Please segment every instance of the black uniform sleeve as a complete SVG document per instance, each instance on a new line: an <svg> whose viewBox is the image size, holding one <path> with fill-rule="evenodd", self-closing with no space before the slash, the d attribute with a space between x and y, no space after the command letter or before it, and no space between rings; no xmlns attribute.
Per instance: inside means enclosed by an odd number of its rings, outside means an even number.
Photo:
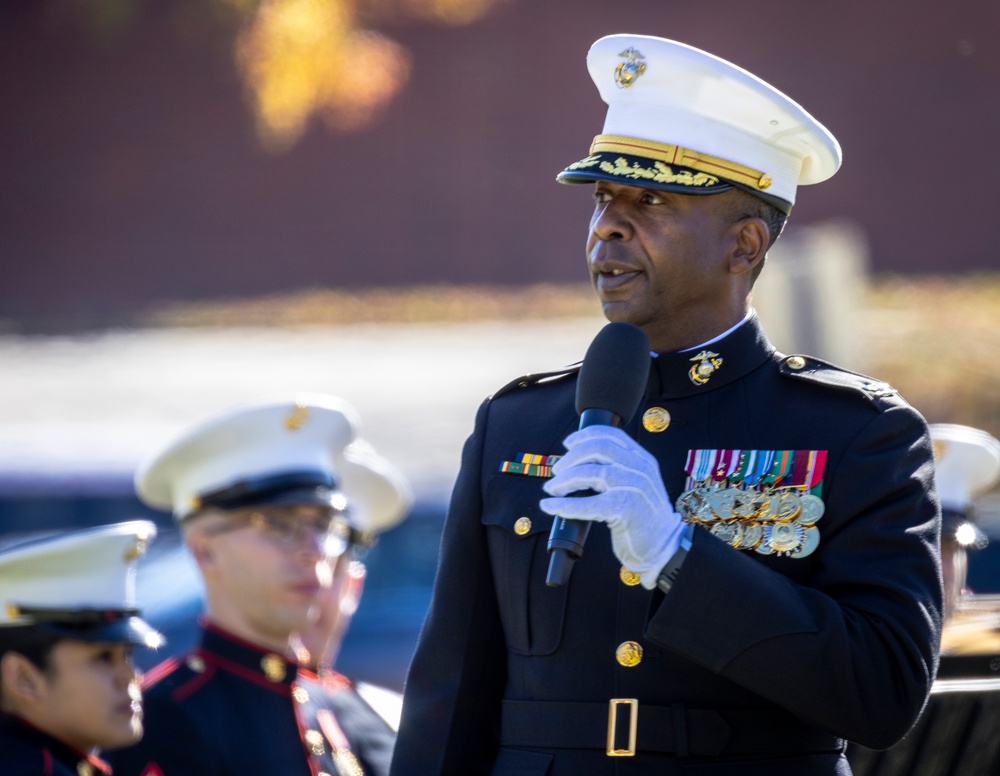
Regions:
<svg viewBox="0 0 1000 776"><path fill-rule="evenodd" d="M420 776L424 774L462 774L466 776L488 773L498 748L500 706L506 673L506 652L482 520L481 461L490 401L481 405L474 432L465 444L461 467L443 532L440 558L432 603L409 670L405 688L401 722L390 773L394 776Z"/></svg>
<svg viewBox="0 0 1000 776"><path fill-rule="evenodd" d="M829 470L837 473L825 488L826 512L821 522L820 573L807 588L769 566L735 550L699 529L674 586L654 611L648 624L648 637L680 655L768 699L826 731L873 748L886 748L901 738L914 723L926 701L937 667L942 596L938 550L940 523L934 488L932 454L925 424L917 413L901 402L877 413Z"/></svg>

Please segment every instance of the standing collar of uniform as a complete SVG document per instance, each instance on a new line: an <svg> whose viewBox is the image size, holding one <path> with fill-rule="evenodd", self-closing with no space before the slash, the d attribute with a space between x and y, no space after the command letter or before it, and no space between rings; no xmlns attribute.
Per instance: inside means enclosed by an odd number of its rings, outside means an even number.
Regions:
<svg viewBox="0 0 1000 776"><path fill-rule="evenodd" d="M720 341L727 337L756 315L755 309L749 308L744 318L730 328L718 335L696 346L680 349L677 353L686 353L692 351L699 352Z"/></svg>
<svg viewBox="0 0 1000 776"><path fill-rule="evenodd" d="M84 753L66 744L17 716L0 712L0 727L9 731L13 737L41 751L48 751L54 759L61 763L74 773L85 773L89 770L94 773L111 774L111 768L107 763L95 756Z"/></svg>
<svg viewBox="0 0 1000 776"><path fill-rule="evenodd" d="M720 338L709 342L700 347L677 352L661 354L653 360L650 378L651 390L666 397L681 398L709 392L736 382L768 360L775 350L761 327L756 313L752 311L743 322ZM691 379L692 370L698 366L702 353L715 362L714 371L700 384Z"/></svg>
<svg viewBox="0 0 1000 776"><path fill-rule="evenodd" d="M245 679L275 690L290 692L297 675L298 665L289 656L249 642L203 619L200 624L202 631L200 643L195 653L207 663Z"/></svg>

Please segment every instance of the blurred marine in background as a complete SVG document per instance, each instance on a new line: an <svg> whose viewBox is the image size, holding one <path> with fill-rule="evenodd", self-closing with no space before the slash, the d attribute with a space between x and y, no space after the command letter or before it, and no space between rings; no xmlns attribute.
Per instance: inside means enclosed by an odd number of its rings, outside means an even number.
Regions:
<svg viewBox="0 0 1000 776"><path fill-rule="evenodd" d="M118 776L242 776L249 774L381 776L387 772L395 731L357 691L349 680L337 674L323 682L300 666L295 636L313 626L320 597L331 587L348 591L353 548L403 518L411 503L410 489L400 473L357 438L359 421L352 407L331 396L305 396L244 407L211 419L188 431L141 466L136 476L137 492L151 506L172 509L185 541L204 580L206 600L199 647L152 670L145 679L147 735L138 746L108 754Z"/></svg>
<svg viewBox="0 0 1000 776"><path fill-rule="evenodd" d="M930 425L930 432L933 439L937 484L942 510L942 563L945 593L945 617L949 621L961 606L965 594L968 571L968 551L984 547L989 539L976 522L975 499L990 490L1000 478L1000 441L984 430L963 425L943 423ZM946 649L959 645L945 644Z"/></svg>
<svg viewBox="0 0 1000 776"><path fill-rule="evenodd" d="M143 733L139 679L131 659L134 646L159 647L162 637L140 618L135 601L134 565L156 535L155 525L146 521L136 521L28 540L0 552L0 772L5 776L91 776L111 773L108 764L97 757L97 750L134 744Z"/></svg>

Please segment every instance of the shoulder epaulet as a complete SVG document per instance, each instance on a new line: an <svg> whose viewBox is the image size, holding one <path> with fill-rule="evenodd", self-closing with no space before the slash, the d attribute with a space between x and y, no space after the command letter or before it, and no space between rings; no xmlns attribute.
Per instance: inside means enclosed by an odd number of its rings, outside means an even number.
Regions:
<svg viewBox="0 0 1000 776"><path fill-rule="evenodd" d="M492 395L493 400L516 389L521 389L554 382L575 374L579 371L582 361L557 370L527 374L517 378L503 386Z"/></svg>
<svg viewBox="0 0 1000 776"><path fill-rule="evenodd" d="M859 392L875 404L878 400L899 395L898 391L889 384L858 372L854 372L817 358L804 355L790 355L782 357L779 363L779 372L786 376L832 387Z"/></svg>

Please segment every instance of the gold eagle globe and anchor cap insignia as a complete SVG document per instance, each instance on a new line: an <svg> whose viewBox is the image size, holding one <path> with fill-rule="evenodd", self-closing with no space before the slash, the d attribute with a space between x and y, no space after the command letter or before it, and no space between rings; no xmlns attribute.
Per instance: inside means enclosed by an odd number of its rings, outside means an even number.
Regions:
<svg viewBox="0 0 1000 776"><path fill-rule="evenodd" d="M700 353L690 359L691 362L695 362L689 371L689 377L694 384L700 386L706 384L712 376L723 365L723 359L717 353L703 349Z"/></svg>
<svg viewBox="0 0 1000 776"><path fill-rule="evenodd" d="M620 57L625 57L626 61L618 64L615 70L615 82L619 88L625 89L631 86L637 78L643 75L646 69L645 59L641 53L633 47L629 47L619 54Z"/></svg>

